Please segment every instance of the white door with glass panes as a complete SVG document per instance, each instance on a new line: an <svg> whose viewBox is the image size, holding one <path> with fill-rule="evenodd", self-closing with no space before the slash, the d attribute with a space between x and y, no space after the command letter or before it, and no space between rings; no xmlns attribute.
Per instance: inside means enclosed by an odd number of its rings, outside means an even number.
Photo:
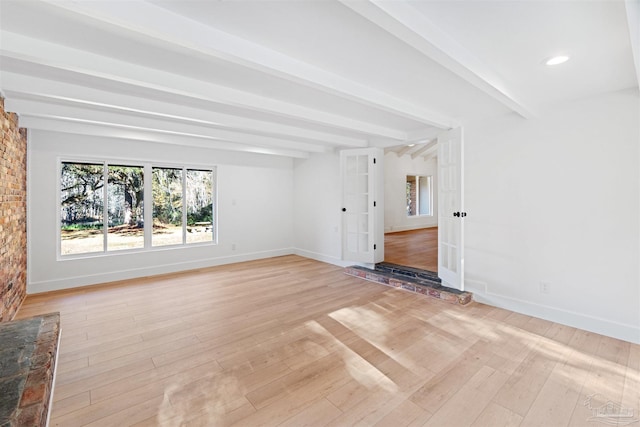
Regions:
<svg viewBox="0 0 640 427"><path fill-rule="evenodd" d="M384 256L383 202L382 197L384 172L382 164L384 154L381 149L374 148L343 150L340 154L343 193L342 216L342 260L371 264L382 261Z"/></svg>
<svg viewBox="0 0 640 427"><path fill-rule="evenodd" d="M438 135L438 274L442 281L444 286L464 290L464 223L466 215L464 210L463 189L463 135L462 128L456 128Z"/></svg>

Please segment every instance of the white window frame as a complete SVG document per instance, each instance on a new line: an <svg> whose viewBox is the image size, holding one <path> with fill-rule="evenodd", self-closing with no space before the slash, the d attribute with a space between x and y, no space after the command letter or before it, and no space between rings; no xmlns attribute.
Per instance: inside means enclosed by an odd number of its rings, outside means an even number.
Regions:
<svg viewBox="0 0 640 427"><path fill-rule="evenodd" d="M217 165L205 165L201 164L157 162L152 160L137 160L129 158L102 158L89 156L85 157L67 156L61 156L57 158L56 209L56 260L61 261L86 258L105 257L142 252L180 249L201 246L213 246L218 244L218 192ZM108 180L108 165L143 167L144 185L143 215L144 221L144 246L140 248L125 249L108 251L107 246L108 222L107 189L108 182L106 180L104 185L103 230L103 251L96 252L62 255L61 224L61 176L63 163L79 163L103 165L103 172ZM186 193L186 171L191 170L211 171L213 182L212 191L213 241L186 243L186 209L183 209L183 244L152 246L153 214L152 168L162 168L183 169L183 193ZM147 224L151 224L150 228Z"/></svg>

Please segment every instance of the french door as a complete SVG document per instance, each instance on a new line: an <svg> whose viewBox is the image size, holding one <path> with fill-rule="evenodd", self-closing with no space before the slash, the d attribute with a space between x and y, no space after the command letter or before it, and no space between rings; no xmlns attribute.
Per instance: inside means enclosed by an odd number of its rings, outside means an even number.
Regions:
<svg viewBox="0 0 640 427"><path fill-rule="evenodd" d="M383 261L384 253L383 196L384 185L383 180L383 151L374 147L363 149L342 150L340 154L343 196L342 213L342 260L371 264Z"/></svg>
<svg viewBox="0 0 640 427"><path fill-rule="evenodd" d="M464 290L464 223L466 214L464 210L463 185L464 158L463 153L463 135L462 128L457 128L438 134L438 274L442 281L444 286Z"/></svg>

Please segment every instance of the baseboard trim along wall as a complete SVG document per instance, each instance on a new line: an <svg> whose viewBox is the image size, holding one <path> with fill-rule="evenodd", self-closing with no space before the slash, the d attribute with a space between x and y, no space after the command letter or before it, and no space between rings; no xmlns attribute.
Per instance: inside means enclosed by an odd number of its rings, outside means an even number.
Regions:
<svg viewBox="0 0 640 427"><path fill-rule="evenodd" d="M302 249L295 248L293 252L296 255L322 262L323 262L341 267L345 267L353 265L358 263L350 261L343 261L342 259L329 255L314 252Z"/></svg>
<svg viewBox="0 0 640 427"><path fill-rule="evenodd" d="M137 278L178 272L248 261L294 254L293 248L281 249L249 253L175 263L149 266L139 268L116 271L91 275L85 275L45 281L31 282L27 283L27 294L34 294L93 285Z"/></svg>
<svg viewBox="0 0 640 427"><path fill-rule="evenodd" d="M473 299L478 302L550 321L562 324L611 337L634 343L640 344L640 325L636 325L626 324L584 314L535 303L514 298L490 293L483 290L467 286L465 289L473 293Z"/></svg>
<svg viewBox="0 0 640 427"><path fill-rule="evenodd" d="M416 230L428 228L434 228L438 226L436 222L435 224L427 224L412 226L399 226L385 227L384 233L392 233L399 232Z"/></svg>

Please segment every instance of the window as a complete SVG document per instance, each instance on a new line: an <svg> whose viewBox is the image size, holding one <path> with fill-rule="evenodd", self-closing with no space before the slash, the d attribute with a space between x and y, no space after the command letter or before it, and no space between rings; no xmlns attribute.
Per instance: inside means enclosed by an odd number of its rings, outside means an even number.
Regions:
<svg viewBox="0 0 640 427"><path fill-rule="evenodd" d="M408 216L415 216L432 215L432 200L433 202L432 191L431 176L420 176L408 175L406 181L406 199L407 203L406 208Z"/></svg>
<svg viewBox="0 0 640 427"><path fill-rule="evenodd" d="M187 243L191 243L211 241L213 237L213 201L212 197L213 175L211 171L199 170L186 170L186 177L187 228L189 232L187 235Z"/></svg>
<svg viewBox="0 0 640 427"><path fill-rule="evenodd" d="M108 165L107 205L107 216L108 220L107 237L107 251L140 248L144 248L144 208L143 204L144 196L144 171L142 166L130 166Z"/></svg>
<svg viewBox="0 0 640 427"><path fill-rule="evenodd" d="M62 162L60 186L60 253L64 256L146 248L199 243L215 243L215 192L214 169L194 169L170 167L159 167L148 164L115 164L92 162ZM145 201L145 192L151 195L150 200ZM147 208L151 211L146 212L144 203L150 203Z"/></svg>
<svg viewBox="0 0 640 427"><path fill-rule="evenodd" d="M104 219L104 165L87 163L62 163L61 182L61 255L97 252L104 250L104 237L103 233Z"/></svg>
<svg viewBox="0 0 640 427"><path fill-rule="evenodd" d="M183 189L182 169L166 168L154 168L152 173L153 187L153 219L152 246L160 246L180 244L184 244L183 237L184 232L183 227Z"/></svg>
<svg viewBox="0 0 640 427"><path fill-rule="evenodd" d="M182 169L154 167L152 172L153 186L153 223L152 246L161 246L188 243L210 242L214 241L213 200L213 172L209 170Z"/></svg>

